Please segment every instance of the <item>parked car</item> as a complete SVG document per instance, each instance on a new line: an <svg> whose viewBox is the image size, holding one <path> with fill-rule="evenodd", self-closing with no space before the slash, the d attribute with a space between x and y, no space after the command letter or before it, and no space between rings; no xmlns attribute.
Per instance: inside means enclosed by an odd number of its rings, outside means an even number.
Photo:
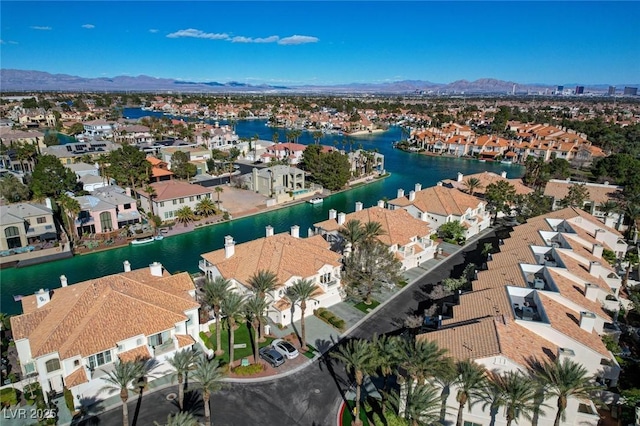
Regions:
<svg viewBox="0 0 640 426"><path fill-rule="evenodd" d="M260 349L259 352L260 357L274 367L277 367L283 364L285 360L284 356L270 346L267 346Z"/></svg>
<svg viewBox="0 0 640 426"><path fill-rule="evenodd" d="M299 351L289 342L285 340L281 339L274 339L271 345L273 349L274 349L282 355L289 359L295 358L299 355Z"/></svg>

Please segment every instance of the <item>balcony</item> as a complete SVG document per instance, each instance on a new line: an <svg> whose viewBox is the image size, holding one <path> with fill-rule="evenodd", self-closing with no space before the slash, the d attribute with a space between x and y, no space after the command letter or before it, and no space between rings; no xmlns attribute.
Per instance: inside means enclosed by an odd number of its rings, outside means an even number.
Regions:
<svg viewBox="0 0 640 426"><path fill-rule="evenodd" d="M175 346L174 341L171 337L168 340L160 345L155 346L150 346L151 350L155 357L176 350Z"/></svg>

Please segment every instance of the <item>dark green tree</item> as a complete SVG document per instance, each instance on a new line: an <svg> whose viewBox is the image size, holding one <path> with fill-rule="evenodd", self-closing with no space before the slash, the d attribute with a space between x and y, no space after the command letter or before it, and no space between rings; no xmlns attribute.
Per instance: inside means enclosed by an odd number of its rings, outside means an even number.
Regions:
<svg viewBox="0 0 640 426"><path fill-rule="evenodd" d="M0 178L0 196L7 200L10 203L18 202L28 200L30 196L29 188L25 185L16 177L13 174L7 173L4 177Z"/></svg>
<svg viewBox="0 0 640 426"><path fill-rule="evenodd" d="M437 232L439 236L445 240L453 241L456 243L461 243L465 241L465 236L466 230L459 221L451 221L443 224L438 228Z"/></svg>
<svg viewBox="0 0 640 426"><path fill-rule="evenodd" d="M44 143L47 147L60 144L60 142L58 138L57 133L53 132L49 132L45 135L44 139Z"/></svg>
<svg viewBox="0 0 640 426"><path fill-rule="evenodd" d="M58 198L63 193L67 191L75 191L77 181L76 176L71 170L63 166L58 158L52 155L44 155L40 156L32 174L32 179L30 183L30 189L33 193L36 199L48 197Z"/></svg>
<svg viewBox="0 0 640 426"><path fill-rule="evenodd" d="M146 159L146 154L135 147L131 145L124 145L120 148L110 153L109 158L108 175L116 180L119 185L130 185L133 190L149 180L151 169L151 165Z"/></svg>
<svg viewBox="0 0 640 426"><path fill-rule="evenodd" d="M561 205L565 207L576 207L581 208L585 201L589 200L589 191L585 184L574 184L569 187L568 194L560 201Z"/></svg>
<svg viewBox="0 0 640 426"><path fill-rule="evenodd" d="M516 193L515 187L508 182L503 180L488 185L485 192L485 198L488 204L488 209L494 213L494 223L499 213L510 214L511 210L511 206L513 203Z"/></svg>
<svg viewBox="0 0 640 426"><path fill-rule="evenodd" d="M186 180L196 175L197 169L195 165L189 162L190 159L188 154L182 151L176 151L171 157L171 170L178 178Z"/></svg>

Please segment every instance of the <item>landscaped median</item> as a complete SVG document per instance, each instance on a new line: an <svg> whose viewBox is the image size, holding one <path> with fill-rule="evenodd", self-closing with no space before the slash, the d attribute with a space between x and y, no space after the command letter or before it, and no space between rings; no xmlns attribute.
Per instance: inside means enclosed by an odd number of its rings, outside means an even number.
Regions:
<svg viewBox="0 0 640 426"><path fill-rule="evenodd" d="M324 308L319 308L314 310L314 315L323 321L337 329L341 332L345 330L346 324L344 320L340 318L332 312Z"/></svg>

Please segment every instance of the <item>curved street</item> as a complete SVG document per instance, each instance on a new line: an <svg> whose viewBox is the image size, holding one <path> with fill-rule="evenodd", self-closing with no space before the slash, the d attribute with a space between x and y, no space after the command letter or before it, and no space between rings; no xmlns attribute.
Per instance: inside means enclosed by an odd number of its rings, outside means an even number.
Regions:
<svg viewBox="0 0 640 426"><path fill-rule="evenodd" d="M273 425L335 426L338 413L343 394L349 387L350 383L341 365L337 365L326 355L287 375L264 379L226 382L222 390L213 394L211 400L212 423L220 426ZM373 312L352 330L347 332L348 337L369 338L375 333L380 334L392 332L402 328L404 317L423 311L430 287L464 267L465 263L477 261L474 252L480 243L496 239L493 232L471 242L459 252L448 257L428 273L409 284L385 304ZM177 411L177 402L166 399L177 392L177 386L170 386L139 398L131 398L129 404L129 416L133 425L151 425L155 422L165 424L168 415ZM116 407L80 423L84 425L122 425L121 407ZM187 392L184 404L198 417L203 417L203 404L198 392ZM315 347L324 352L337 342L315 342Z"/></svg>

